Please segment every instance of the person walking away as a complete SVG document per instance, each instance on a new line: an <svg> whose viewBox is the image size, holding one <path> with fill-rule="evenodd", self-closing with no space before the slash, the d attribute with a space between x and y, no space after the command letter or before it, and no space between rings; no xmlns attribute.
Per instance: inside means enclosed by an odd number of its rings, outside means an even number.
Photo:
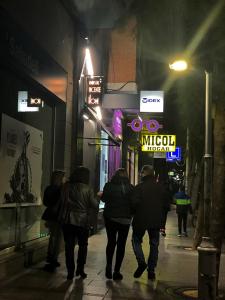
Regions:
<svg viewBox="0 0 225 300"><path fill-rule="evenodd" d="M185 187L182 185L177 193L175 193L174 197L176 205L176 211L178 219L178 237L182 237L182 228L183 230L183 234L186 238L188 236L187 229L187 224L188 212L192 213L191 200L189 196L185 193Z"/></svg>
<svg viewBox="0 0 225 300"><path fill-rule="evenodd" d="M121 280L123 279L123 275L119 272L121 267L125 252L125 248L128 234L131 221L131 217L130 196L132 190L132 186L129 182L128 176L126 170L120 167L115 173L110 182L106 183L104 187L102 196L101 200L105 203L104 212L104 218L107 236L106 257L106 266L105 275L108 279ZM112 275L112 261L116 246L116 258L115 262L114 271Z"/></svg>
<svg viewBox="0 0 225 300"><path fill-rule="evenodd" d="M132 201L132 209L133 215L132 228L133 226L132 243L133 249L138 263L138 267L134 273L134 278L139 278L147 267L148 275L148 279L155 280L155 269L157 265L158 257L159 235L160 229L162 222L163 211L168 207L168 203L169 199L168 194L164 186L156 182L153 168L149 165L144 165L141 171L141 178L142 182L135 187L131 197ZM146 231L148 232L150 248L148 261L146 264L145 258L142 247L142 241Z"/></svg>
<svg viewBox="0 0 225 300"><path fill-rule="evenodd" d="M70 177L70 180L64 186L62 196L63 200L59 215L59 219L62 224L65 246L65 253L67 272L68 272L67 279L72 280L74 276L75 266L74 255L74 251L76 240L78 241L78 250L77 261L76 276L80 276L84 279L88 276L84 271L84 267L86 262L88 246L89 226L89 214L91 209L93 208L97 209L99 205L99 201L94 196L93 189L89 185L89 180L90 174L89 169L82 166L76 168Z"/></svg>
<svg viewBox="0 0 225 300"><path fill-rule="evenodd" d="M65 172L57 170L52 173L50 185L45 188L43 199L43 204L47 207L43 214L42 219L46 221L46 227L48 227L50 232L46 262L49 263L45 265L44 270L49 271L54 271L56 267L60 267L60 263L58 261L58 255L59 255L62 238L62 233L60 224L57 220L57 216L59 205L61 190L63 183Z"/></svg>

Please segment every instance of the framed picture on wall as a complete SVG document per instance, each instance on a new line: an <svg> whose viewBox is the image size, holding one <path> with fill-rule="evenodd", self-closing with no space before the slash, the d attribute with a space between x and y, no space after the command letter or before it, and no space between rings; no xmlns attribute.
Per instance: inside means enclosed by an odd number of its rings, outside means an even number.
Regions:
<svg viewBox="0 0 225 300"><path fill-rule="evenodd" d="M41 205L41 191L42 169L42 158L43 136L43 132L29 125L15 119L5 114L2 114L1 131L0 165L0 183L1 181L0 190L0 206L14 206L18 203L25 206L28 205Z"/></svg>

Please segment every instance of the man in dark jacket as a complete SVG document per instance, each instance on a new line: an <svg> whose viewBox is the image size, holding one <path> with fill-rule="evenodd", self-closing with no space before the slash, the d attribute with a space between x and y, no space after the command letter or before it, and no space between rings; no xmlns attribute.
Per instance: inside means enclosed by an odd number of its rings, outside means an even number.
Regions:
<svg viewBox="0 0 225 300"><path fill-rule="evenodd" d="M168 206L168 198L167 192L164 186L158 183L156 183L152 166L148 165L143 166L141 173L142 182L135 187L134 192L132 198L133 220L132 224L133 228L132 243L135 255L138 263L138 267L134 274L134 278L139 278L145 270L148 267L148 278L151 280L155 280L155 268L157 264L158 257L159 235L162 220L162 216L163 212ZM150 241L150 252L147 265L146 263L144 255L142 248L142 239L147 229Z"/></svg>

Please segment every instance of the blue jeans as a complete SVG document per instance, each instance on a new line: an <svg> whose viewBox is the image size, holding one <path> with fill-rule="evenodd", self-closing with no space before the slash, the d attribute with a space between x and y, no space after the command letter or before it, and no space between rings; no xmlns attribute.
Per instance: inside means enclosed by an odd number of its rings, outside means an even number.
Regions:
<svg viewBox="0 0 225 300"><path fill-rule="evenodd" d="M157 264L158 258L159 235L159 229L148 228L147 231L149 236L149 240L150 250L148 260L148 271L153 272ZM146 265L146 263L142 247L143 236L144 236L146 229L141 229L133 228L132 243L133 249L139 266L140 265Z"/></svg>

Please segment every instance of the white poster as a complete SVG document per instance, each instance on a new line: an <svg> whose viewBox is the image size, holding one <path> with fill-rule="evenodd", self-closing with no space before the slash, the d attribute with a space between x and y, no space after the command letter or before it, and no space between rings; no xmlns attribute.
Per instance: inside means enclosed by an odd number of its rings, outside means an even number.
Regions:
<svg viewBox="0 0 225 300"><path fill-rule="evenodd" d="M20 203L23 205L41 205L41 191L42 169L42 156L43 132L35 128L17 120L2 113L1 141L0 160L0 205L9 206L15 206L16 203Z"/></svg>

